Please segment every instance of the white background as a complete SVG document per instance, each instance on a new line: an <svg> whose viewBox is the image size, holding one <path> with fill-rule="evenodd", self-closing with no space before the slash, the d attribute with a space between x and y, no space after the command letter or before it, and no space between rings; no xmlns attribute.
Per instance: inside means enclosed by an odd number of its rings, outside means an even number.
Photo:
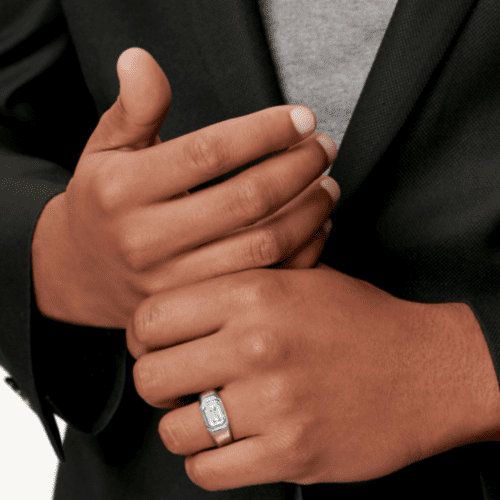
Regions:
<svg viewBox="0 0 500 500"><path fill-rule="evenodd" d="M38 417L24 402L3 380L9 375L0 365L0 498L7 500L52 500L56 472L59 461ZM67 424L57 416L55 416L63 441L66 430Z"/></svg>

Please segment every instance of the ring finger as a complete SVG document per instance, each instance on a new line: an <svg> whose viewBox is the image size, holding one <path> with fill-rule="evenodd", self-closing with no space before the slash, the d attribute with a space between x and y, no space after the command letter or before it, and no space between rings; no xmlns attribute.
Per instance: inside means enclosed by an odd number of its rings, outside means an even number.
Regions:
<svg viewBox="0 0 500 500"><path fill-rule="evenodd" d="M210 491L229 487L233 488L288 480L304 473L300 461L294 460L293 455L286 447L296 432L296 422L287 422L283 415L273 419L271 398L262 396L258 389L267 385L260 379L228 385L218 393L223 403L232 435L233 441L223 447L217 447L205 425L198 402L165 414L159 425L159 434L166 448L173 453L186 456L185 466L189 477L197 485ZM270 410L265 413L262 408Z"/></svg>
<svg viewBox="0 0 500 500"><path fill-rule="evenodd" d="M167 413L161 420L159 424L159 433L165 445L172 453L182 455L192 455L201 451L217 447L210 433L207 429L201 412L199 400L191 404L177 408ZM256 408L262 405L262 397L252 398L263 384L260 380L258 385L254 379L251 383L247 380L230 383L217 392L222 401L232 435L232 442L259 435L261 432L256 425L260 418L253 418ZM245 393L245 398L240 396Z"/></svg>

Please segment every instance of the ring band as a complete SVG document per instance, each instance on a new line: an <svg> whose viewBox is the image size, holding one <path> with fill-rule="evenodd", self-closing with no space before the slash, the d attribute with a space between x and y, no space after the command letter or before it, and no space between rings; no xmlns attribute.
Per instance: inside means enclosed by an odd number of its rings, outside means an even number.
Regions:
<svg viewBox="0 0 500 500"><path fill-rule="evenodd" d="M214 441L219 448L232 442L233 439L228 420L222 401L216 390L209 390L199 395L200 409L207 429L211 434Z"/></svg>

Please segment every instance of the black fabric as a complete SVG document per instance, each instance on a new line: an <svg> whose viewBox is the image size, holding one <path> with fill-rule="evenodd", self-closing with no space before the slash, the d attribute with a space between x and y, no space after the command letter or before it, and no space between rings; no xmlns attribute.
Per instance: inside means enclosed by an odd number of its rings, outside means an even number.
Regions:
<svg viewBox="0 0 500 500"><path fill-rule="evenodd" d="M171 109L159 135L164 141L216 122L283 103L256 3L248 0L168 1L86 0L11 0L3 3L0 43L0 256L0 363L7 369L41 421L61 461L54 500L79 499L293 498L294 484L282 483L208 493L190 482L183 467L183 458L167 452L158 435L156 425L165 411L149 407L136 395L131 376L133 358L126 352L124 331L69 325L41 317L34 302L31 271L31 241L38 218L46 203L66 188L84 144L101 116L118 96L117 58L128 47L138 46L150 51L168 76L173 94ZM500 8L494 0L399 0L331 172L342 188L342 200L332 215L334 231L320 259L336 269L369 282L403 299L423 302L464 301L471 306L480 324L500 381L500 168L500 89L497 78L500 61ZM360 499L380 495L386 499L415 498L500 498L498 442L470 444L421 461L385 477L361 483L302 486L304 498ZM63 452L53 413L69 422ZM56 356L63 349L67 357Z"/></svg>
<svg viewBox="0 0 500 500"><path fill-rule="evenodd" d="M42 316L37 308L32 286L32 301L31 305L33 369L35 376L40 375L35 380L39 393L44 395L46 401L55 413L75 428L86 433L94 433L104 428L114 413L119 402L125 381L125 357L127 353L125 348L123 331L94 328L61 322ZM74 404L78 400L91 404Z"/></svg>

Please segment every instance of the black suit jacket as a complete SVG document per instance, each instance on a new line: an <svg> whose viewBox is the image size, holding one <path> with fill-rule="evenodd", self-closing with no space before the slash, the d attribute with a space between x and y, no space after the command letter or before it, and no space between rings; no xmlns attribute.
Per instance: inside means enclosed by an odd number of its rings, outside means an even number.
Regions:
<svg viewBox="0 0 500 500"><path fill-rule="evenodd" d="M126 350L124 331L65 324L41 316L34 301L31 270L31 242L37 220L46 202L66 188L84 145L102 114L112 105L120 91L115 64L122 51L135 45L150 51L168 76L174 94L170 112L159 134L163 142L216 122L284 103L255 0L143 0L137 3L130 0L12 0L1 5L0 68L0 219L2 235L0 242L0 363L8 370L15 385L39 417L61 462L55 499L86 499L291 498L295 485L280 483L209 493L191 483L184 470L184 458L166 451L156 431L164 411L147 406L135 393L131 372L134 360ZM495 0L400 0L397 6L330 173L341 185L342 199L332 215L334 230L320 260L336 269L369 282L401 298L422 302L468 302L480 323L498 375L500 371L500 27L500 7ZM386 499L500 498L500 446L492 441L466 445L415 463L383 478L357 483L324 484L302 487L305 498L361 499L379 495ZM54 412L69 422L64 447L54 420Z"/></svg>

